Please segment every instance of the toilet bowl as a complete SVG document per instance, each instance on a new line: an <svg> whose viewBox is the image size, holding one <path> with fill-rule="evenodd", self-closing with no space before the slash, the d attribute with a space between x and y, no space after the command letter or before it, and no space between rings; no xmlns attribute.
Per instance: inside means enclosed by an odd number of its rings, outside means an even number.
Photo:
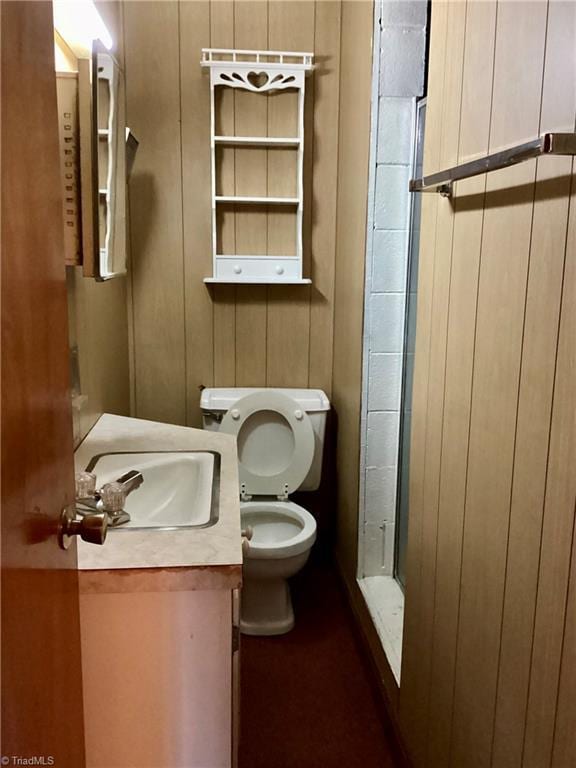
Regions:
<svg viewBox="0 0 576 768"><path fill-rule="evenodd" d="M316 538L316 521L308 511L292 502L264 498L257 501L241 502L240 507L242 529L251 529L252 536L245 548L243 571L242 607L240 624L242 633L252 635L277 635L290 631L294 625L294 615L287 579L295 575L305 564Z"/></svg>
<svg viewBox="0 0 576 768"><path fill-rule="evenodd" d="M201 403L205 426L236 436L240 487L240 508L242 528L251 535L243 541L244 561L240 629L246 635L275 635L287 632L294 626L294 614L287 580L304 567L316 538L316 521L307 510L289 500L289 495L296 490L314 490L319 486L326 416L329 404L325 394L319 390L244 389L240 390L203 390Z"/></svg>

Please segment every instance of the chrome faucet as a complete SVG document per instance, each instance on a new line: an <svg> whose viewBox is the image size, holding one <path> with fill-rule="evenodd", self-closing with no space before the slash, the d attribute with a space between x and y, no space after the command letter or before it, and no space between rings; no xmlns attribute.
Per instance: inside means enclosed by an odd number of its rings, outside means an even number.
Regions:
<svg viewBox="0 0 576 768"><path fill-rule="evenodd" d="M144 481L144 478L141 472L136 470L130 470L115 481L118 484L122 485L125 495L127 496L132 492L140 487Z"/></svg>
<svg viewBox="0 0 576 768"><path fill-rule="evenodd" d="M87 472L78 473L76 477L76 491L77 511L82 515L97 513L105 513L107 517L109 526L116 527L129 522L131 516L124 509L127 496L139 488L144 481L142 473L136 470L130 470L115 481L104 484L100 489L96 491L96 477L93 473Z"/></svg>

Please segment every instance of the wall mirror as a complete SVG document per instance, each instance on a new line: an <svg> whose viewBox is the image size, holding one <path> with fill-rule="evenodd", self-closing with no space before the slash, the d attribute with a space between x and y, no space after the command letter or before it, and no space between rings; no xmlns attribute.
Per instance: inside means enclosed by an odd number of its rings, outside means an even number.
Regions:
<svg viewBox="0 0 576 768"><path fill-rule="evenodd" d="M113 55L95 41L91 60L79 61L79 74L86 85L80 88L79 110L80 114L82 180L82 234L84 258L83 265L84 274L100 280L106 280L126 273L126 191L128 163L127 155L134 147L134 141L127 143L127 133L125 111L124 75Z"/></svg>

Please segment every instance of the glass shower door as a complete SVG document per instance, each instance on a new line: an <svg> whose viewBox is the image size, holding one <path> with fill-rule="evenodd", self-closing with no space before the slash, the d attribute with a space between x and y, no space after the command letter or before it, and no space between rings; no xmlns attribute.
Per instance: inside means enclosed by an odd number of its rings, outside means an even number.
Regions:
<svg viewBox="0 0 576 768"><path fill-rule="evenodd" d="M421 212L421 194L413 194L411 204L406 292L403 357L403 375L400 414L400 423L396 521L396 539L394 576L404 589L405 575L409 509L409 465L412 401L416 322L417 294ZM418 102L416 110L416 124L412 174L413 178L422 176L426 103L426 98Z"/></svg>

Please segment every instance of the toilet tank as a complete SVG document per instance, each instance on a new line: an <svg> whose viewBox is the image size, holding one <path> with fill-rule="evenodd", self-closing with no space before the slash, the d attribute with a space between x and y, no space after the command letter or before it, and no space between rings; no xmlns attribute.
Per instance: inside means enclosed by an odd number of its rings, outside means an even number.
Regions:
<svg viewBox="0 0 576 768"><path fill-rule="evenodd" d="M319 487L321 475L327 413L330 409L330 404L326 395L322 390L310 389L277 388L276 391L291 397L309 416L315 434L315 451L313 461L308 474L299 490L306 491L313 491ZM214 431L218 431L220 423L224 415L238 400L247 395L260 391L265 388L207 388L202 391L200 404L203 416L203 428Z"/></svg>

